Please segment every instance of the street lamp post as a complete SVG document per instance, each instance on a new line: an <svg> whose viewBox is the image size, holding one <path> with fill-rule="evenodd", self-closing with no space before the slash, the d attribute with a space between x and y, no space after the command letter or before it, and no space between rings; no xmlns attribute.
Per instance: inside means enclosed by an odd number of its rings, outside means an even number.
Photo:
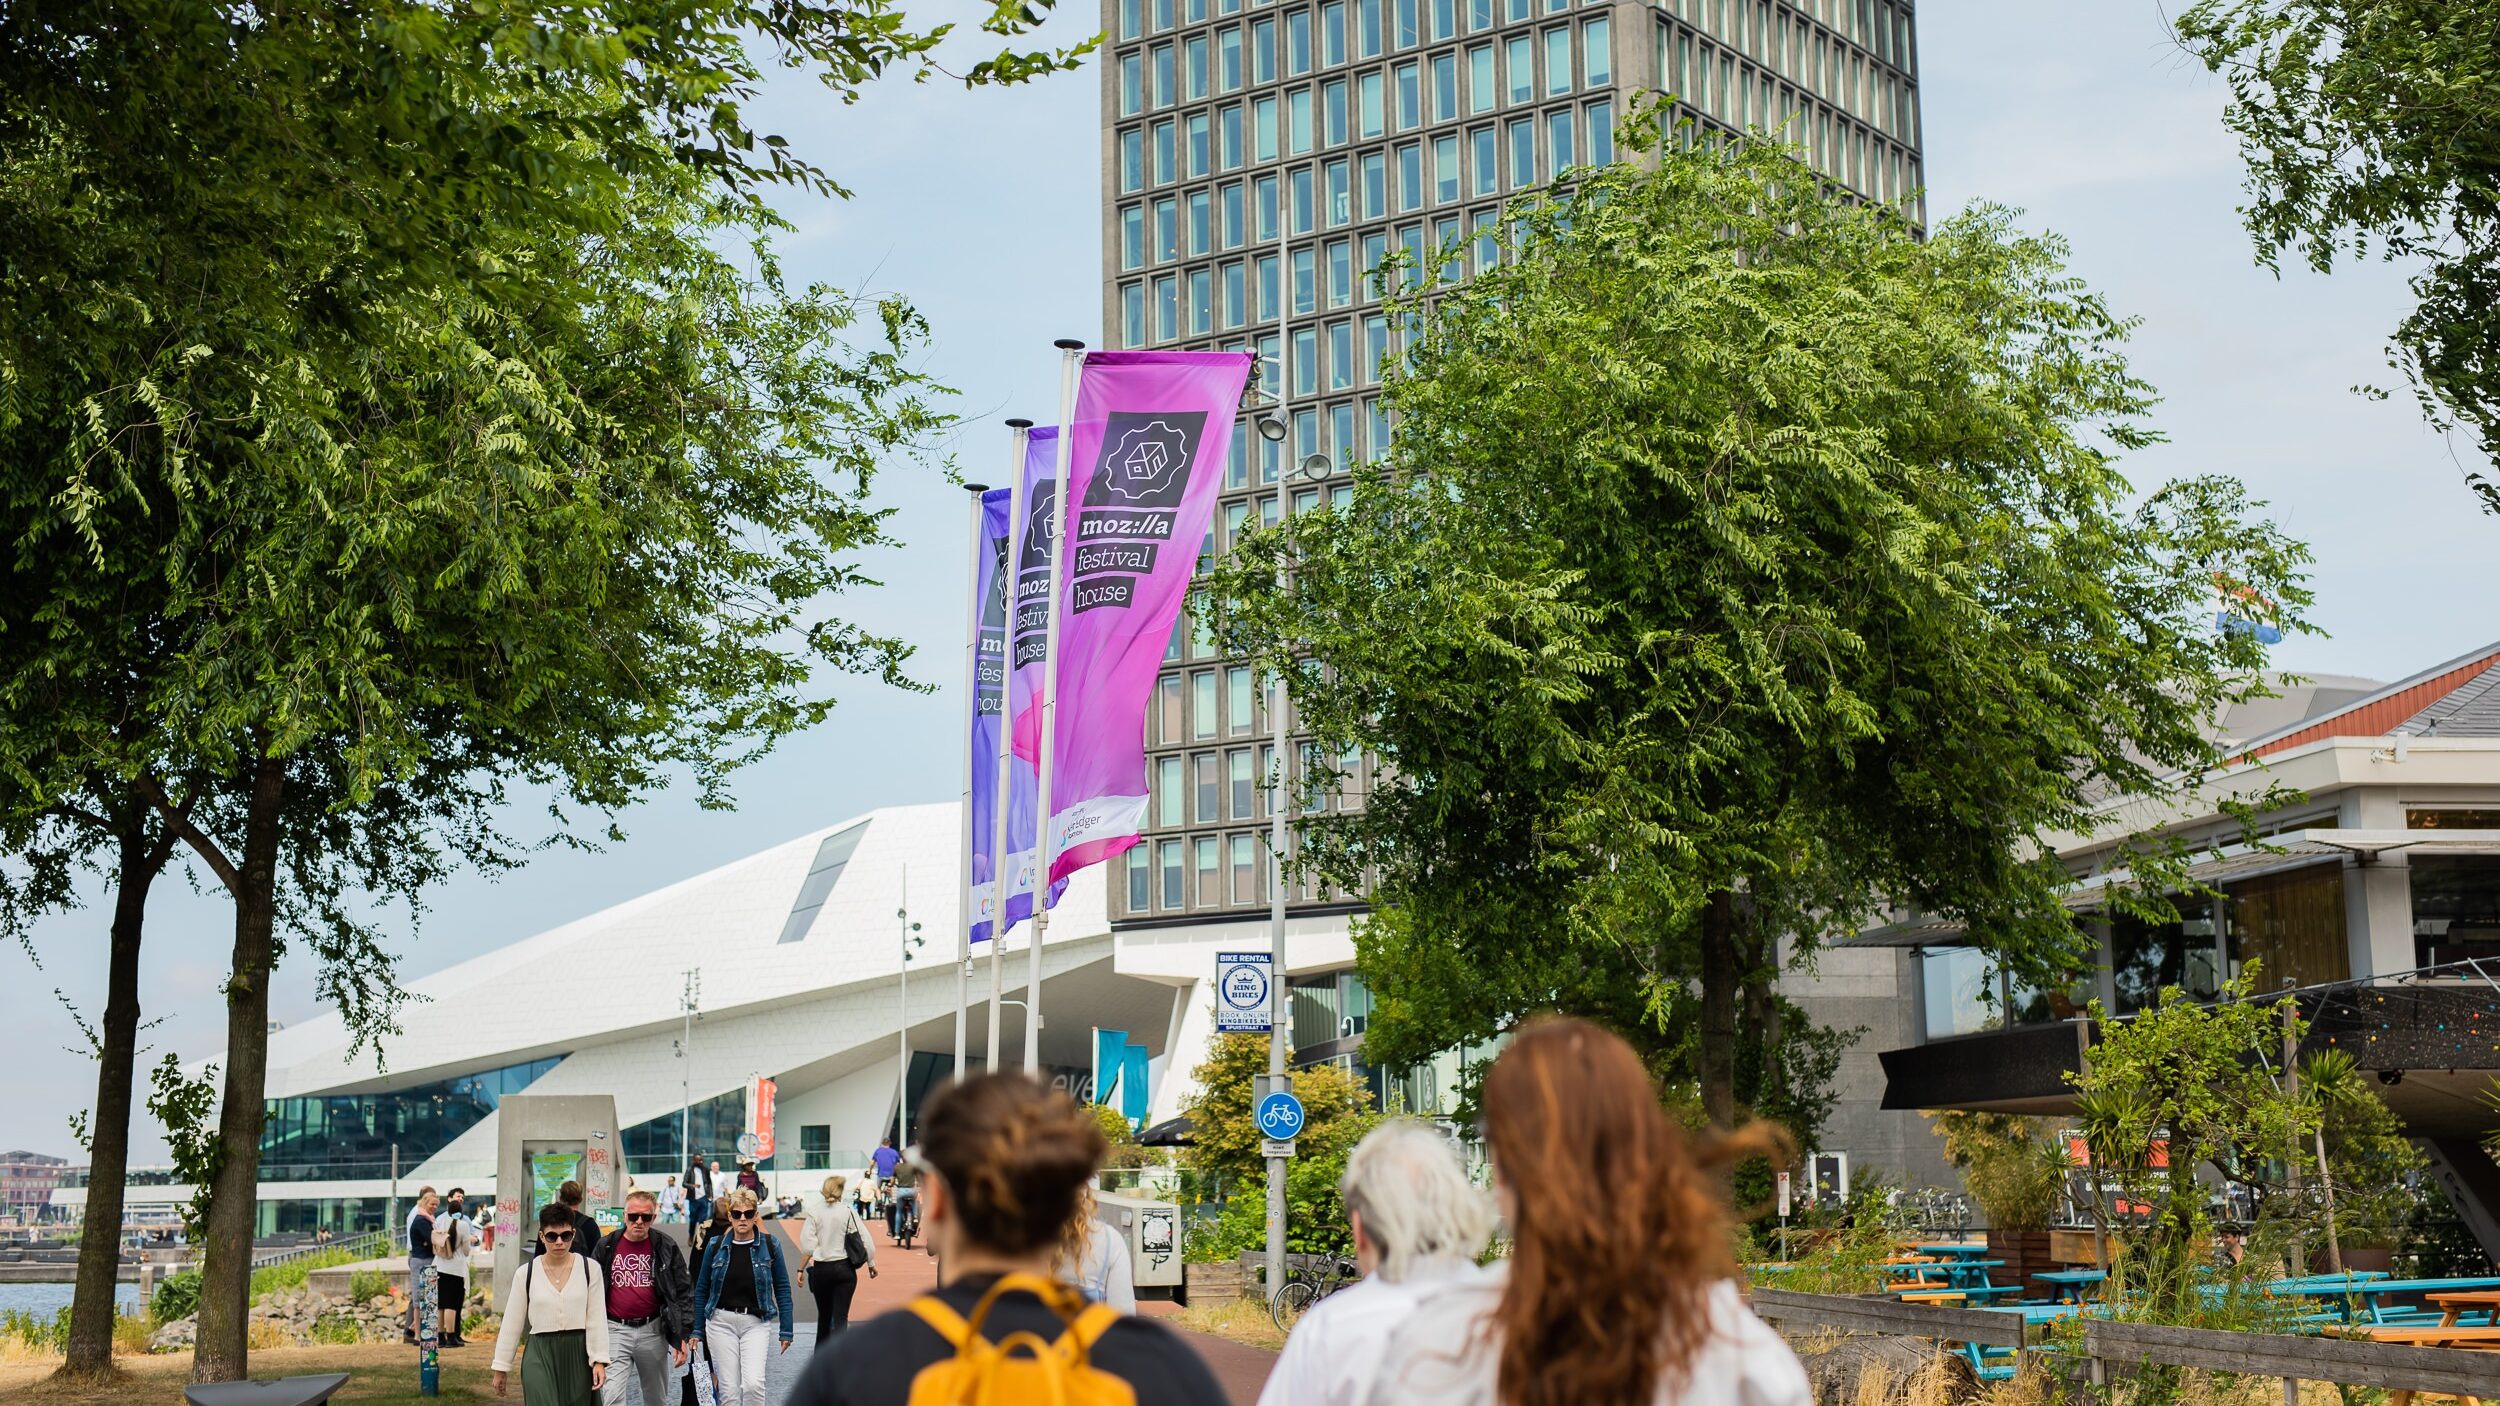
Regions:
<svg viewBox="0 0 2500 1406"><path fill-rule="evenodd" d="M681 1155L690 1160L694 1154L690 1128L691 1107L692 1025L699 1018L700 982L700 969L690 968L682 972L681 1008L682 1030L676 1053L681 1062Z"/></svg>
<svg viewBox="0 0 2500 1406"><path fill-rule="evenodd" d="M908 1035L908 966L916 949L924 944L919 935L921 925L908 918L908 869L904 873L904 906L897 909L900 962L898 968L898 1106L896 1133L898 1149L908 1146L908 1080L909 1058Z"/></svg>
<svg viewBox="0 0 2500 1406"><path fill-rule="evenodd" d="M1271 782L1270 850L1271 1020L1268 1088L1284 1091L1292 1052L1287 954L1285 872L1289 760L1289 697L1284 668L1278 668L1270 681L1275 770ZM1256 424L1261 439L1278 446L1279 468L1287 452L1290 339L1290 315L1294 294L1288 244L1290 225L1288 182L1281 171L1277 184L1277 311L1278 349L1273 409ZM1283 1282L1286 1229L1287 1158L1267 1157L1265 1285L1271 1300ZM1292 510L1289 474L1277 473L1278 530L1288 527ZM1292 579L1289 561L1279 557L1279 585L1289 592Z"/></svg>

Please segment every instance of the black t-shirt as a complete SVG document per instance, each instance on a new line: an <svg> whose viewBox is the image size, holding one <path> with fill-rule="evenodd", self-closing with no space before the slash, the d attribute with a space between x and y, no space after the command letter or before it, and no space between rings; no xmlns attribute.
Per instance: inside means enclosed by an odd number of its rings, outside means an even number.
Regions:
<svg viewBox="0 0 2500 1406"><path fill-rule="evenodd" d="M717 1308L757 1316L763 1316L757 1297L753 1262L754 1242L742 1244L731 1238L723 1244L724 1264Z"/></svg>
<svg viewBox="0 0 2500 1406"><path fill-rule="evenodd" d="M846 1330L828 1347L815 1353L788 1401L788 1406L905 1406L914 1377L924 1368L953 1356L954 1348L918 1315L899 1308ZM1090 1365L1130 1383L1141 1406L1222 1406L1228 1399L1206 1366L1177 1334L1154 1320L1126 1316L1106 1332L1089 1353ZM1004 1296L983 1324L983 1336L994 1342L1021 1330L1054 1342L1065 1330L1065 1321L1035 1295L1019 1291ZM939 1300L968 1318L996 1276L974 1276L936 1292Z"/></svg>
<svg viewBox="0 0 2500 1406"><path fill-rule="evenodd" d="M434 1221L432 1217L420 1211L415 1214L410 1221L409 1240L409 1253L412 1258L430 1259L434 1257L433 1239Z"/></svg>

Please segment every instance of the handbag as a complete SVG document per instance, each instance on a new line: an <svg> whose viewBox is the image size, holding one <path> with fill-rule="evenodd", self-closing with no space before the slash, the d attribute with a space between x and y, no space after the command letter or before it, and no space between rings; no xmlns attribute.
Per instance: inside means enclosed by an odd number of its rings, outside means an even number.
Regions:
<svg viewBox="0 0 2500 1406"><path fill-rule="evenodd" d="M861 1227L857 1219L853 1217L844 1233L844 1258L848 1265L855 1270L862 1267L868 1263L870 1252Z"/></svg>

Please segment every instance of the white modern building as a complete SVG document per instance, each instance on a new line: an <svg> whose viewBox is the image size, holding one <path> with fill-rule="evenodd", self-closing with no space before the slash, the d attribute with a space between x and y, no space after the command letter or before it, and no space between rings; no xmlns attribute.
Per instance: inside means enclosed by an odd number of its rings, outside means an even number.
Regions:
<svg viewBox="0 0 2500 1406"><path fill-rule="evenodd" d="M828 1170L854 1170L895 1126L898 1091L907 1085L912 1115L954 1065L959 806L949 803L874 810L411 981L398 1033L375 1052L351 1053L344 1023L328 1013L272 1035L260 1197L262 1233L378 1227L395 1182L403 1199L423 1185L480 1192L494 1185L498 1101L509 1093L614 1095L629 1180L653 1188L684 1165L686 1145L733 1166L751 1075L777 1080L776 1151L763 1170L778 1189L812 1188ZM1106 882L1090 874L1068 886L1043 953L1041 1060L1053 1077L1077 1088L1090 1079L1094 1029L1121 1029L1151 1051L1153 1121L1175 1116L1212 1031L1215 953L1267 947L1265 922L1244 921L1115 936L1105 914ZM1288 954L1297 973L1348 967L1353 953L1343 916L1295 919ZM1023 1058L1028 927L1007 941L1001 1047L1010 1066ZM968 1065L985 1066L990 976L986 948L975 960L966 1025ZM188 1199L188 1186L132 1186L132 1216ZM918 923L921 943L899 985L906 923ZM698 1017L686 1019L687 972L699 972ZM84 1199L75 1186L53 1193L66 1210Z"/></svg>

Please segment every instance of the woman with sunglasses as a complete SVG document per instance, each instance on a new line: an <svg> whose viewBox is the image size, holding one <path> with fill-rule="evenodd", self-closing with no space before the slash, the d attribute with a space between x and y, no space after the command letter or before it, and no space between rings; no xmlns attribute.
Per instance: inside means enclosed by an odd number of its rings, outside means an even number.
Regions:
<svg viewBox="0 0 2500 1406"><path fill-rule="evenodd" d="M570 1209L557 1202L540 1208L538 1219L543 1253L525 1261L515 1273L501 1302L506 1305L492 1363L492 1384L498 1398L508 1394L508 1377L525 1336L528 1348L522 1371L524 1406L593 1406L604 1387L609 1346L603 1285L596 1265L573 1253L575 1230Z"/></svg>
<svg viewBox="0 0 2500 1406"><path fill-rule="evenodd" d="M703 1254L695 1291L695 1321L701 1331L722 1406L764 1406L766 1398L767 1333L777 1312L780 1351L787 1352L794 1338L794 1303L790 1278L778 1233L762 1229L755 1194L739 1187L722 1197L729 1224L728 1233L710 1240Z"/></svg>

